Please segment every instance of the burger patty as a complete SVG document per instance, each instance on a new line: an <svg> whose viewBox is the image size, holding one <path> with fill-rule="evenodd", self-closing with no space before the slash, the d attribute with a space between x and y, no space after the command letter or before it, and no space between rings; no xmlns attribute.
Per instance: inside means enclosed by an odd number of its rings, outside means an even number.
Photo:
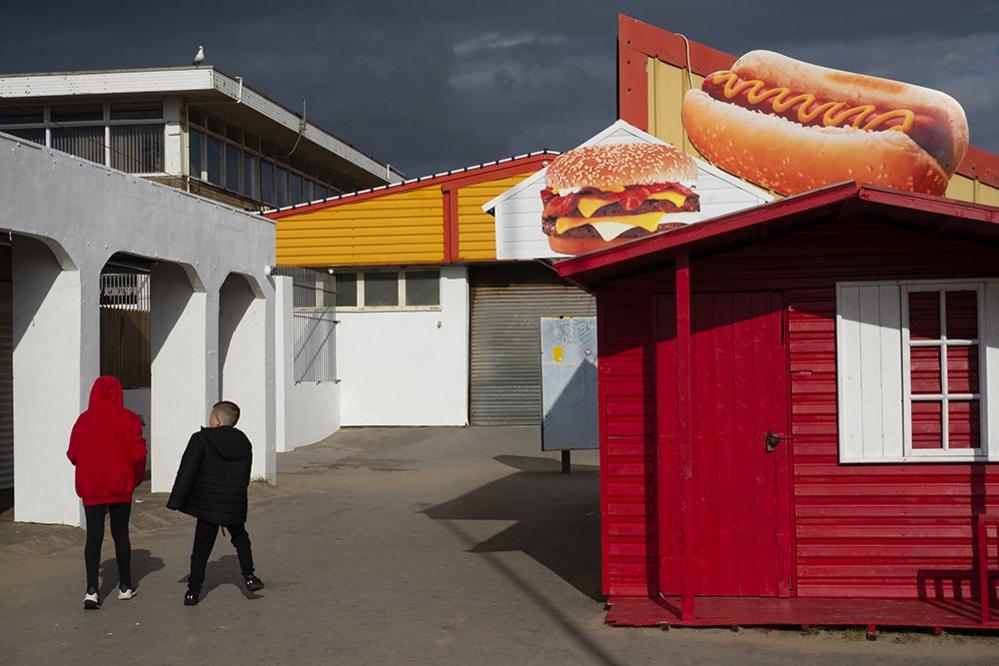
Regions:
<svg viewBox="0 0 999 666"><path fill-rule="evenodd" d="M676 207L672 202L664 200L646 200L637 208L626 212L618 203L610 204L600 209L588 220L592 222L596 222L603 218L616 215L625 222L629 215L635 215L653 212L661 212L665 213L689 211L696 212L700 210L698 194L690 194L682 206ZM600 237L598 232L589 224L569 230L561 234L556 234L556 217L549 216L542 219L542 230L547 235L561 235L567 238L596 238ZM639 227L635 227L621 234L620 238L630 238L643 236L650 232ZM673 225L666 217L663 222L659 224L659 229Z"/></svg>
<svg viewBox="0 0 999 666"><path fill-rule="evenodd" d="M542 223L542 230L545 235L552 236L560 236L564 238L602 238L595 228L590 225L586 225L571 229L561 234L556 233L556 224L555 220L544 220ZM629 239L642 237L651 233L640 227L634 227L624 232L616 238ZM667 217L666 221L659 224L656 231L663 231L674 228L678 226L687 226L681 223L670 222Z"/></svg>

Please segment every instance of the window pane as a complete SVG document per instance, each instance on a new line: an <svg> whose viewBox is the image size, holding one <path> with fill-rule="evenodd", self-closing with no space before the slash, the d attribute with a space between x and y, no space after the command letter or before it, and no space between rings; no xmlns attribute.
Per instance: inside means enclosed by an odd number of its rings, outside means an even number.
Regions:
<svg viewBox="0 0 999 666"><path fill-rule="evenodd" d="M909 320L910 338L913 340L940 339L940 327L939 292L934 291L930 292L909 292Z"/></svg>
<svg viewBox="0 0 999 666"><path fill-rule="evenodd" d="M968 346L947 346L948 388L948 393L979 393L979 348L977 344Z"/></svg>
<svg viewBox="0 0 999 666"><path fill-rule="evenodd" d="M104 127L99 125L94 127L85 127L53 128L51 131L52 147L57 149L100 164L105 164L104 143Z"/></svg>
<svg viewBox="0 0 999 666"><path fill-rule="evenodd" d="M237 126L230 124L226 124L226 137L231 140L237 143L242 144L242 130Z"/></svg>
<svg viewBox="0 0 999 666"><path fill-rule="evenodd" d="M277 207L282 207L289 204L288 193L288 175L286 170L276 166L275 173L275 198Z"/></svg>
<svg viewBox="0 0 999 666"><path fill-rule="evenodd" d="M912 402L912 448L917 449L942 449L942 402Z"/></svg>
<svg viewBox="0 0 999 666"><path fill-rule="evenodd" d="M258 151L260 150L260 141L258 137L252 134L248 133L244 133L244 143L246 147L253 150Z"/></svg>
<svg viewBox="0 0 999 666"><path fill-rule="evenodd" d="M948 428L949 432L948 449L976 449L981 447L980 432L981 421L978 401L950 401L948 409Z"/></svg>
<svg viewBox="0 0 999 666"><path fill-rule="evenodd" d="M189 149L189 175L194 178L201 179L203 166L202 161L202 148L204 141L204 135L197 131L191 130L188 135Z"/></svg>
<svg viewBox="0 0 999 666"><path fill-rule="evenodd" d="M110 107L110 120L116 120L159 119L163 118L163 106L162 102L131 102L129 103L112 103Z"/></svg>
<svg viewBox="0 0 999 666"><path fill-rule="evenodd" d="M947 291L946 295L945 308L946 306L947 335L948 339L978 339L978 328L977 291Z"/></svg>
<svg viewBox="0 0 999 666"><path fill-rule="evenodd" d="M7 133L32 142L43 145L45 144L45 130L41 128L36 129L13 129L5 130Z"/></svg>
<svg viewBox="0 0 999 666"><path fill-rule="evenodd" d="M223 149L222 144L218 139L208 137L207 141L206 162L207 178L209 182L218 185L222 185L222 153Z"/></svg>
<svg viewBox="0 0 999 666"><path fill-rule="evenodd" d="M261 179L261 200L269 204L273 205L274 201L273 190L274 192L274 174L273 163L266 161L261 161L260 165Z"/></svg>
<svg viewBox="0 0 999 666"><path fill-rule="evenodd" d="M191 107L188 111L188 118L190 123L204 127L206 122L204 110L197 107Z"/></svg>
<svg viewBox="0 0 999 666"><path fill-rule="evenodd" d="M327 188L321 184L316 184L316 195L317 199L324 199L329 196Z"/></svg>
<svg viewBox="0 0 999 666"><path fill-rule="evenodd" d="M301 203L303 195L302 190L302 179L300 175L293 173L289 173L289 203Z"/></svg>
<svg viewBox="0 0 999 666"><path fill-rule="evenodd" d="M357 307L357 274L353 273L335 273L335 305L342 307ZM324 305L332 305L332 303L324 303Z"/></svg>
<svg viewBox="0 0 999 666"><path fill-rule="evenodd" d="M304 188L303 201L309 202L315 200L315 187L313 181L305 180L304 183Z"/></svg>
<svg viewBox="0 0 999 666"><path fill-rule="evenodd" d="M243 182L242 193L251 198L258 200L260 199L259 184L258 162L257 158L248 154L244 154Z"/></svg>
<svg viewBox="0 0 999 666"><path fill-rule="evenodd" d="M364 306L398 306L398 273L364 273Z"/></svg>
<svg viewBox="0 0 999 666"><path fill-rule="evenodd" d="M216 133L222 135L224 131L224 122L222 118L213 114L208 114L207 119L207 128L211 131Z"/></svg>
<svg viewBox="0 0 999 666"><path fill-rule="evenodd" d="M132 173L158 173L164 170L164 125L139 125L137 126L114 126L110 127L111 145L111 160L113 168Z"/></svg>
<svg viewBox="0 0 999 666"><path fill-rule="evenodd" d="M936 347L910 347L910 364L911 390L912 394L941 394L941 378L940 349Z"/></svg>
<svg viewBox="0 0 999 666"><path fill-rule="evenodd" d="M50 116L53 121L60 122L104 121L103 104L69 104L67 105L52 105L50 109Z"/></svg>
<svg viewBox="0 0 999 666"><path fill-rule="evenodd" d="M5 125L36 123L42 123L44 120L44 111L43 106L19 106L10 106L0 107L0 126Z"/></svg>
<svg viewBox="0 0 999 666"><path fill-rule="evenodd" d="M440 304L440 280L438 271L417 271L405 273L406 306L434 306Z"/></svg>
<svg viewBox="0 0 999 666"><path fill-rule="evenodd" d="M227 189L234 191L239 191L240 183L239 181L240 177L241 153L239 148L229 144L225 144L226 170L226 176L225 180Z"/></svg>

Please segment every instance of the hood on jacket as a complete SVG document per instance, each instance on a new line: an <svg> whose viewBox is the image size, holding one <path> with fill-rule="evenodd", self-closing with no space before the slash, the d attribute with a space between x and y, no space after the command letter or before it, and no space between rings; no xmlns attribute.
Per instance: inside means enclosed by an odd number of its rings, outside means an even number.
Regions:
<svg viewBox="0 0 999 666"><path fill-rule="evenodd" d="M219 426L217 427L201 427L201 433L222 459L233 462L252 458L252 447L248 439L243 432L232 426Z"/></svg>
<svg viewBox="0 0 999 666"><path fill-rule="evenodd" d="M95 381L92 388L90 396L89 405L89 409L115 407L121 409L124 407L123 398L123 390L120 381L116 378L112 376L100 376Z"/></svg>

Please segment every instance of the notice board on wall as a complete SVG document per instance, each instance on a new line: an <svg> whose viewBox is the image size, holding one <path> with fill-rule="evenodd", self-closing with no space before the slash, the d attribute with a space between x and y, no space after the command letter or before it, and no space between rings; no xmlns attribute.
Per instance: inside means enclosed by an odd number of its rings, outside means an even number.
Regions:
<svg viewBox="0 0 999 666"><path fill-rule="evenodd" d="M542 364L542 451L598 448L597 352L596 317L548 316L540 319Z"/></svg>

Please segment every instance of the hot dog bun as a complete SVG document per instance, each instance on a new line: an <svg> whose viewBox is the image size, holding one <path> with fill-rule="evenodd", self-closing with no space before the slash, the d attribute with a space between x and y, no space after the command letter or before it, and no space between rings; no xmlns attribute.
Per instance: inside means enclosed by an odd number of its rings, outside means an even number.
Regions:
<svg viewBox="0 0 999 666"><path fill-rule="evenodd" d="M739 58L730 70L744 80L764 80L768 87L781 87L852 105L872 104L880 109L908 109L933 119L939 125L943 139L931 154L903 131L866 131L849 127L810 127L767 113L763 104L759 110L721 101L695 89L687 92L683 104L683 124L696 148L723 169L786 195L845 180L853 180L931 194L942 194L968 147L968 127L964 111L954 99L944 93L909 84L812 65L768 51L753 51Z"/></svg>

